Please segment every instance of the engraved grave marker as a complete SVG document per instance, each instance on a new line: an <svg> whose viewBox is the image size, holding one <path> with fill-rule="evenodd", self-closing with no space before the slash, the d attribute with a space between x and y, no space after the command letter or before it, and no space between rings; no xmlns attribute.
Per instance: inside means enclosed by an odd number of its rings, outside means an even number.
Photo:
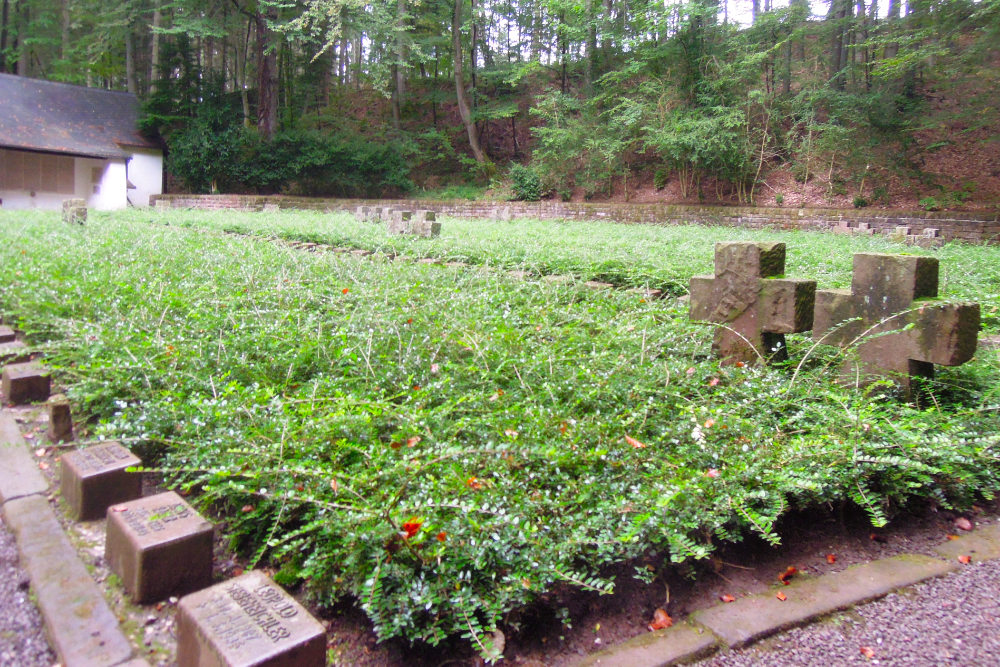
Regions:
<svg viewBox="0 0 1000 667"><path fill-rule="evenodd" d="M783 360L787 358L784 334L805 331L811 329L816 281L776 278L784 273L785 245L781 243L726 242L715 245L715 276L694 276L690 283L690 319L723 324L715 329L712 351L725 363L754 363L762 357L766 360Z"/></svg>
<svg viewBox="0 0 1000 667"><path fill-rule="evenodd" d="M252 571L238 577L184 597L178 604L177 627L177 662L183 666L224 665L235 667L321 667L325 664L326 638L323 626L292 598L260 571Z"/></svg>
<svg viewBox="0 0 1000 667"><path fill-rule="evenodd" d="M23 363L13 363L5 365L0 382L0 386L4 395L9 402L18 405L39 401L47 400L50 394L50 378L47 370L32 361Z"/></svg>
<svg viewBox="0 0 1000 667"><path fill-rule="evenodd" d="M174 594L181 594L202 588L211 584L213 525L203 518L175 492L167 492L109 507L107 514L107 533L105 558L111 570L121 578L124 587L135 602L142 603L160 600Z"/></svg>
<svg viewBox="0 0 1000 667"><path fill-rule="evenodd" d="M142 461L118 442L108 442L67 453L61 457L61 476L60 487L63 496L70 508L72 516L78 520L95 520L104 517L109 506L141 497L141 474L126 472L126 468L140 465Z"/></svg>

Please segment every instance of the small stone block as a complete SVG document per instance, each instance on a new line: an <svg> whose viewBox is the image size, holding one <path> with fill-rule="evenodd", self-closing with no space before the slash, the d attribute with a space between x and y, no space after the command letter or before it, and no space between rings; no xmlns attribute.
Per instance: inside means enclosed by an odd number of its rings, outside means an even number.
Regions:
<svg viewBox="0 0 1000 667"><path fill-rule="evenodd" d="M71 408L69 403L64 396L60 394L49 399L48 405L49 419L49 425L47 431L47 437L51 443L68 442L73 439L73 426L72 421ZM103 509L101 514L103 517Z"/></svg>
<svg viewBox="0 0 1000 667"><path fill-rule="evenodd" d="M109 568L121 578L123 586L135 602L141 604L200 589L211 584L213 527L176 493L166 492L109 507L107 513L107 533L105 555Z"/></svg>
<svg viewBox="0 0 1000 667"><path fill-rule="evenodd" d="M127 468L141 465L141 460L117 442L108 442L70 452L61 457L61 492L76 520L95 520L104 517L109 506L139 498L141 494L141 474L125 472Z"/></svg>
<svg viewBox="0 0 1000 667"><path fill-rule="evenodd" d="M62 206L62 218L64 222L82 224L87 221L87 214L86 201L83 199L68 199L63 201Z"/></svg>
<svg viewBox="0 0 1000 667"><path fill-rule="evenodd" d="M940 236L940 228L924 228L922 236L930 238L936 238Z"/></svg>
<svg viewBox="0 0 1000 667"><path fill-rule="evenodd" d="M50 378L48 372L40 366L34 363L27 363L7 364L3 371L1 381L3 394L10 403L17 405L47 400L50 394Z"/></svg>
<svg viewBox="0 0 1000 667"><path fill-rule="evenodd" d="M8 326L4 325L0 325L0 343L9 343L15 341L16 337L14 330Z"/></svg>
<svg viewBox="0 0 1000 667"><path fill-rule="evenodd" d="M323 626L305 609L260 571L253 571L182 598L178 604L177 625L177 663L186 667L226 665L233 667L323 667L326 663L326 636Z"/></svg>

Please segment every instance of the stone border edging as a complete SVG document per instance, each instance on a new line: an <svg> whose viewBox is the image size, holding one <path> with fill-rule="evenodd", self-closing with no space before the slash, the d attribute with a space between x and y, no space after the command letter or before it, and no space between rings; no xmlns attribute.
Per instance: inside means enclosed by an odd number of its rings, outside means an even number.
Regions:
<svg viewBox="0 0 1000 667"><path fill-rule="evenodd" d="M1000 559L1000 525L992 524L933 548L939 557L905 554L852 566L843 571L812 578L802 578L781 589L788 597L783 601L777 599L773 590L694 612L686 619L669 628L638 636L586 657L577 664L581 667L609 666L620 667L659 667L693 661L725 648L739 648L787 629L806 624L828 614L882 597L895 590L956 571L961 567L957 559L961 555L971 555L974 561Z"/></svg>
<svg viewBox="0 0 1000 667"><path fill-rule="evenodd" d="M26 570L46 627L47 636L60 661L67 667L149 666L144 659L134 657L132 644L122 631L102 592L81 561L76 550L69 541L48 500L49 486L35 465L27 445L11 412L4 410L0 415L0 500L4 521L15 536L22 567Z"/></svg>

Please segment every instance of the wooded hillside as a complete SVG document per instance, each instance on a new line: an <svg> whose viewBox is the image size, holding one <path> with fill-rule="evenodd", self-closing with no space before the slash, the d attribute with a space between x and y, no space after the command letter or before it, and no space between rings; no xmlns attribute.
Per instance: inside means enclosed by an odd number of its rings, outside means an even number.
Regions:
<svg viewBox="0 0 1000 667"><path fill-rule="evenodd" d="M403 0L369 3L350 0L109 0L0 0L0 71L135 92L146 104L145 130L164 139L175 186L197 191L219 190L374 196L445 185L479 186L450 191L529 199L544 197L819 205L919 205L927 209L996 206L1000 189L1000 110L995 100L1000 70L1000 0L887 0L835 0L828 6L797 0L778 8L769 1L527 0Z"/></svg>

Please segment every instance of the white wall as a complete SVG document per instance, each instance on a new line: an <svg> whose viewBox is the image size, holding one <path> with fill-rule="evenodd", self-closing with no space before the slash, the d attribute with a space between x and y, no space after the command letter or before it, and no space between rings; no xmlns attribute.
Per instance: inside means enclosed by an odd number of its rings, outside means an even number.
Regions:
<svg viewBox="0 0 1000 667"><path fill-rule="evenodd" d="M96 210L110 210L121 209L127 207L126 188L126 174L125 159L121 158L106 160L86 158L76 158L75 163L76 170L75 187L75 196L87 200L87 206Z"/></svg>
<svg viewBox="0 0 1000 667"><path fill-rule="evenodd" d="M128 200L134 206L149 207L151 195L162 194L163 171L163 157L160 151L134 149L134 153L127 163L127 176L130 183L136 187L128 190Z"/></svg>
<svg viewBox="0 0 1000 667"><path fill-rule="evenodd" d="M83 198L89 207L98 210L112 210L125 208L130 204L138 206L149 206L149 196L162 193L162 155L159 151L141 150L128 159L62 158L67 160L72 159L72 194L68 187L61 192L0 187L0 206L5 209L60 209L64 200L70 198ZM136 187L132 189L126 188L129 182ZM57 190L63 187L54 185L51 189Z"/></svg>

